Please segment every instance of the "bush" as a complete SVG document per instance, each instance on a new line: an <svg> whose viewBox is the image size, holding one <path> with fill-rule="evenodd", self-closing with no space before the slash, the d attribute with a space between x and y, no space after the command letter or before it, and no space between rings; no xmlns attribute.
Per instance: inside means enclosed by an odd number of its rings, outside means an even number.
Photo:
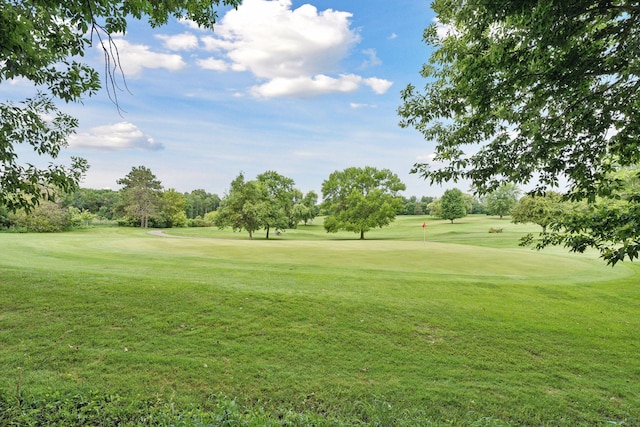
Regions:
<svg viewBox="0 0 640 427"><path fill-rule="evenodd" d="M495 227L497 228L492 227L489 229L489 233L501 233L503 232L503 228L501 227Z"/></svg>
<svg viewBox="0 0 640 427"><path fill-rule="evenodd" d="M213 222L203 218L199 216L196 216L196 218L188 220L188 226L191 227L209 227L213 226Z"/></svg>
<svg viewBox="0 0 640 427"><path fill-rule="evenodd" d="M34 208L31 212L20 211L15 214L9 216L9 223L12 228L25 229L30 232L58 232L68 230L71 226L71 216L68 210L63 208L57 204L49 201L41 201L39 205Z"/></svg>

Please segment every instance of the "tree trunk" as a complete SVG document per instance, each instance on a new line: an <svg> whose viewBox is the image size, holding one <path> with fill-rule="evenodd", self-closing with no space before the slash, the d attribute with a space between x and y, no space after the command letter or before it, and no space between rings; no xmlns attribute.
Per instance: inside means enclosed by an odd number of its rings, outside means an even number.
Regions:
<svg viewBox="0 0 640 427"><path fill-rule="evenodd" d="M364 232L365 231L361 230L360 235L360 239L363 240L364 240Z"/></svg>
<svg viewBox="0 0 640 427"><path fill-rule="evenodd" d="M268 227L266 227L266 239L269 239L269 234L270 228Z"/></svg>
<svg viewBox="0 0 640 427"><path fill-rule="evenodd" d="M251 241L253 239L252 235L252 231L249 231L249 237Z"/></svg>

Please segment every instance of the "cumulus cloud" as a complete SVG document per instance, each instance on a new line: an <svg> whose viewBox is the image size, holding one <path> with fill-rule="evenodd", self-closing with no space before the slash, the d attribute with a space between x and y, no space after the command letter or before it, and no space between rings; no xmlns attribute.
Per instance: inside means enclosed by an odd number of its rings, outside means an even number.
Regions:
<svg viewBox="0 0 640 427"><path fill-rule="evenodd" d="M169 54L153 52L148 46L140 44L133 44L121 38L117 37L112 39L117 49L117 54L121 65L124 72L127 77L140 75L144 68L148 68L152 69L159 68L163 68L170 71L177 71L185 67L186 64L180 55L176 54ZM102 46L98 46L98 49L102 50Z"/></svg>
<svg viewBox="0 0 640 427"><path fill-rule="evenodd" d="M383 94L392 86L393 82L384 79L374 78L368 78L363 80L364 83L372 89L375 93L379 94Z"/></svg>
<svg viewBox="0 0 640 427"><path fill-rule="evenodd" d="M84 132L73 135L69 138L69 145L74 148L86 148L107 151L134 149L153 151L161 150L165 147L160 143L155 142L151 136L145 134L133 124L128 122L121 122L110 125L105 125L92 128L87 132Z"/></svg>
<svg viewBox="0 0 640 427"><path fill-rule="evenodd" d="M177 51L180 50L192 50L198 48L198 38L194 34L190 33L181 33L183 34L171 35L156 35L155 37L163 41L166 48Z"/></svg>
<svg viewBox="0 0 640 427"><path fill-rule="evenodd" d="M311 77L303 76L292 78L274 78L262 85L253 87L251 92L255 95L263 97L298 96L310 96L329 93L345 93L357 90L362 80L360 76L350 74L348 75L342 75L337 78L324 75L318 75Z"/></svg>
<svg viewBox="0 0 640 427"><path fill-rule="evenodd" d="M320 11L309 3L292 10L292 0L245 0L238 9L229 11L217 26L215 35L200 38L204 47L214 55L198 62L201 67L221 71L225 70L248 71L266 83L251 88L252 93L263 97L286 96L309 96L337 92L349 92L357 89L362 84L369 85L377 94L385 86L382 79L367 79L349 74L334 75L340 71L340 62L350 54L354 46L360 42L360 35L349 26L352 13L330 9ZM370 62L376 60L375 51L366 52ZM387 90L392 82L387 82Z"/></svg>

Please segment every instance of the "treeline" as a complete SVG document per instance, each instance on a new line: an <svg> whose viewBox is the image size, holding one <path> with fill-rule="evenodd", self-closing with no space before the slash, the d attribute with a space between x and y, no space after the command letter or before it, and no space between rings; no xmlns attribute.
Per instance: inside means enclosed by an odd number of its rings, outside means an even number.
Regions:
<svg viewBox="0 0 640 427"><path fill-rule="evenodd" d="M296 188L293 180L270 170L258 176L256 180L244 182L243 173L231 183L228 193L223 197L200 188L189 192L178 192L173 189L165 189L151 170L143 166L132 168L131 172L116 182L123 187L119 190L82 188L68 194L58 194L53 200L42 199L33 209L12 212L6 207L0 206L0 228L11 229L15 231L54 232L97 223L111 222L123 226L164 228L179 227L234 226L234 220L229 219L229 206L234 203L233 197L238 195L239 178L246 192L253 188L254 194L248 196L250 200L242 203L236 215L242 214L246 217L249 210L253 209L259 216L260 227L269 230L293 228L299 223L310 223L317 215L329 213L318 202L319 195L312 191L304 194ZM401 197L395 215L420 215L429 213L428 205L433 201L432 197ZM223 216L216 222L215 217L222 212Z"/></svg>
<svg viewBox="0 0 640 427"><path fill-rule="evenodd" d="M179 227L215 227L249 231L250 238L256 230L265 229L267 239L271 231L296 228L299 223L307 224L319 215L325 215L326 231L349 230L363 234L371 228L387 225L398 215L428 215L451 220L472 214L510 215L517 203L519 192L515 186L507 185L481 199L456 189L447 190L441 198L412 196L406 197L399 195L405 188L396 175L387 170L379 170L371 167L346 169L334 172L323 184L322 204L318 202L319 196L313 190L305 194L296 188L293 180L274 171L267 171L248 181L241 172L231 183L229 189L222 197L202 189L182 193L172 189L166 189L149 168L138 166L116 182L123 188L119 190L81 188L70 194L60 195L54 200L42 200L34 209L11 212L0 206L0 227L20 231L50 232L61 231L98 222L111 222L123 226L164 228Z"/></svg>

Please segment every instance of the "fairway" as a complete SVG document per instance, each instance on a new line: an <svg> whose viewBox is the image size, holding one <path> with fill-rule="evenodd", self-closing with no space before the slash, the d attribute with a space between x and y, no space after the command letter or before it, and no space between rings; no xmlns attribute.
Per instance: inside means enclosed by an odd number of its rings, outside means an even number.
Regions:
<svg viewBox="0 0 640 427"><path fill-rule="evenodd" d="M63 394L98 392L135 400L171 402L177 408L210 407L212 396L228 396L247 408L259 407L272 414L292 412L334 417L347 423L451 425L605 425L640 422L640 335L640 266L627 262L611 268L593 254L572 254L560 247L539 252L517 246L519 237L538 228L482 216L459 219L453 224L424 217L400 217L389 227L368 232L365 241L350 233L326 234L320 221L265 240L261 232L251 241L246 234L208 228L170 229L163 237L141 229L98 227L57 234L0 234L0 387L4 393ZM500 226L503 233L488 233L489 228Z"/></svg>

